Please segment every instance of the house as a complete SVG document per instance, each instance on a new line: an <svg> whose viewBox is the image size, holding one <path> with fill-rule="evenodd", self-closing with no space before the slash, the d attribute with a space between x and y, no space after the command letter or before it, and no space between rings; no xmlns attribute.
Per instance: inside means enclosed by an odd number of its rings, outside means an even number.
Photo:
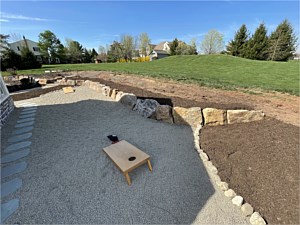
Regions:
<svg viewBox="0 0 300 225"><path fill-rule="evenodd" d="M21 52L22 48L27 47L35 56L38 62L39 61L41 64L43 61L42 56L40 50L38 46L38 43L30 40L29 39L25 39L25 37L23 37L23 40L18 41L11 43L8 44L9 48L15 52L16 53L20 55L21 55Z"/></svg>
<svg viewBox="0 0 300 225"><path fill-rule="evenodd" d="M165 41L167 42L162 42L155 46L153 50L150 54L150 61L157 59L159 59L170 56L170 49L169 42Z"/></svg>

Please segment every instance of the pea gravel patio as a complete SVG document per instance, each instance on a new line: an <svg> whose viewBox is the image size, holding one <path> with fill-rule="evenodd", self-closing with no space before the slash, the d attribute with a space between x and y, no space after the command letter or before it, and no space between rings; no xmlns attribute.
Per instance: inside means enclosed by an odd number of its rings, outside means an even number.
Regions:
<svg viewBox="0 0 300 225"><path fill-rule="evenodd" d="M52 92L29 100L37 105L37 109L31 137L30 155L13 163L23 162L25 158L28 166L24 172L3 178L2 183L17 178L22 179L22 186L15 192L3 198L3 203L13 199L20 199L20 206L5 223L29 224L33 223L40 224L50 223L55 224L143 224L147 223L156 224L189 224L193 223L210 224L248 224L248 219L242 216L239 208L235 207L223 193L217 189L210 179L203 164L193 146L193 137L191 129L186 126L172 125L141 117L135 112L123 105L85 87L77 87L74 93L65 94L61 91ZM130 173L132 185L128 186L124 177L117 168L103 152L102 148L111 144L106 135L115 134L121 139L127 140L151 156L153 172L149 172L147 165L142 166ZM17 107L2 130L1 138L2 142L1 153L10 145L9 140L14 132L17 119L20 113L20 104L27 101L23 100L15 103Z"/></svg>

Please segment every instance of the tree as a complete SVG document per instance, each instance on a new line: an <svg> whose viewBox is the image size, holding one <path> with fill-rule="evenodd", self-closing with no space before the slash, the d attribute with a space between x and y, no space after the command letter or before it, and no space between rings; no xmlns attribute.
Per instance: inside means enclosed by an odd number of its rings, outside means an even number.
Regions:
<svg viewBox="0 0 300 225"><path fill-rule="evenodd" d="M245 58L259 60L267 60L268 56L267 52L268 46L268 42L267 31L265 26L262 22L256 30L254 34L248 41L246 47L245 54L244 52Z"/></svg>
<svg viewBox="0 0 300 225"><path fill-rule="evenodd" d="M122 35L121 38L121 44L123 48L123 56L126 62L129 60L130 62L132 59L132 57L134 49L134 38L130 35Z"/></svg>
<svg viewBox="0 0 300 225"><path fill-rule="evenodd" d="M110 46L110 47L107 53L107 61L110 62L116 62L122 58L123 54L123 47L120 42L114 41Z"/></svg>
<svg viewBox="0 0 300 225"><path fill-rule="evenodd" d="M85 48L84 47L83 52L82 59L83 63L91 63L92 62L91 57L90 51L89 51Z"/></svg>
<svg viewBox="0 0 300 225"><path fill-rule="evenodd" d="M297 45L297 39L294 33L293 28L290 23L286 20L283 21L283 22L279 24L274 32L272 32L269 38L268 58L269 60L278 61L286 61L291 57L292 57L296 49Z"/></svg>
<svg viewBox="0 0 300 225"><path fill-rule="evenodd" d="M177 38L176 38L171 42L170 47L170 55L176 55L176 50L178 46L179 43Z"/></svg>
<svg viewBox="0 0 300 225"><path fill-rule="evenodd" d="M224 47L223 36L221 33L216 30L210 30L204 37L203 41L201 43L200 47L202 51L206 54L214 54L219 53L222 51Z"/></svg>
<svg viewBox="0 0 300 225"><path fill-rule="evenodd" d="M41 65L36 59L36 58L33 53L29 50L27 46L26 47L22 47L21 52L21 68L24 69L33 69L40 68L41 66Z"/></svg>
<svg viewBox="0 0 300 225"><path fill-rule="evenodd" d="M1 57L3 53L9 49L8 41L9 35L0 34L0 55Z"/></svg>
<svg viewBox="0 0 300 225"><path fill-rule="evenodd" d="M9 49L5 51L4 51L2 56L1 57L1 71L5 71L6 69L11 68L22 69L21 66L22 61L21 56L14 52L13 50Z"/></svg>
<svg viewBox="0 0 300 225"><path fill-rule="evenodd" d="M103 46L99 46L98 53L99 51L98 57L97 55L97 59L101 60L101 62L107 62L108 58L107 49Z"/></svg>
<svg viewBox="0 0 300 225"><path fill-rule="evenodd" d="M95 61L94 60L98 55L97 51L93 48L90 53L91 59L91 61Z"/></svg>
<svg viewBox="0 0 300 225"><path fill-rule="evenodd" d="M67 47L67 51L68 59L69 59L71 63L75 63L82 62L83 58L83 54L84 50L82 46L79 42L70 39L66 39Z"/></svg>
<svg viewBox="0 0 300 225"><path fill-rule="evenodd" d="M147 56L147 49L149 46L151 41L147 33L141 33L138 38L139 46L138 46L140 50L141 53L144 57Z"/></svg>
<svg viewBox="0 0 300 225"><path fill-rule="evenodd" d="M197 51L197 46L196 42L197 42L196 38L192 38L190 42L189 55L197 55L198 54Z"/></svg>
<svg viewBox="0 0 300 225"><path fill-rule="evenodd" d="M235 36L233 40L229 42L228 46L227 47L228 54L235 56L244 57L245 55L249 33L245 24L243 24L240 28L235 34Z"/></svg>
<svg viewBox="0 0 300 225"><path fill-rule="evenodd" d="M49 30L47 30L39 34L39 39L38 46L40 49L42 56L46 57L48 60L49 65L52 61L53 60L58 57L58 53L61 43L54 33Z"/></svg>

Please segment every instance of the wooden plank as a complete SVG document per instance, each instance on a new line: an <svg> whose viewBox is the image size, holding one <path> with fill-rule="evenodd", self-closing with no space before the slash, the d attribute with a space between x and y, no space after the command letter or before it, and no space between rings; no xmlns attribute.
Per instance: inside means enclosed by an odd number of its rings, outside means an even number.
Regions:
<svg viewBox="0 0 300 225"><path fill-rule="evenodd" d="M103 150L116 165L123 173L127 173L131 171L141 165L145 163L150 159L150 156L131 144L124 140L117 143L104 148ZM131 161L130 160L131 157L135 157L135 159Z"/></svg>
<svg viewBox="0 0 300 225"><path fill-rule="evenodd" d="M65 94L69 93L73 93L74 91L75 90L71 87L64 87L63 90Z"/></svg>

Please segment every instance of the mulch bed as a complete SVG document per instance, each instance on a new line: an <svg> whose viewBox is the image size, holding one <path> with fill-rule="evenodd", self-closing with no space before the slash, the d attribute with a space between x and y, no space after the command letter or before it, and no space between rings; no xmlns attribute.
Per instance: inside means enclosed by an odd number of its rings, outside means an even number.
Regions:
<svg viewBox="0 0 300 225"><path fill-rule="evenodd" d="M270 224L299 224L299 138L299 127L289 125L274 119L268 118L266 120L255 122L212 127L206 126L201 130L200 139L201 147L207 154L219 171L219 175L221 179L229 184L229 187L236 191L238 195L243 196L246 202L250 203L266 220Z"/></svg>
<svg viewBox="0 0 300 225"><path fill-rule="evenodd" d="M49 88L34 90L24 93L23 93L12 95L11 96L14 101L18 101L32 98L39 97L39 96L53 91L60 90L64 87L65 87L64 85L61 85L57 86Z"/></svg>

